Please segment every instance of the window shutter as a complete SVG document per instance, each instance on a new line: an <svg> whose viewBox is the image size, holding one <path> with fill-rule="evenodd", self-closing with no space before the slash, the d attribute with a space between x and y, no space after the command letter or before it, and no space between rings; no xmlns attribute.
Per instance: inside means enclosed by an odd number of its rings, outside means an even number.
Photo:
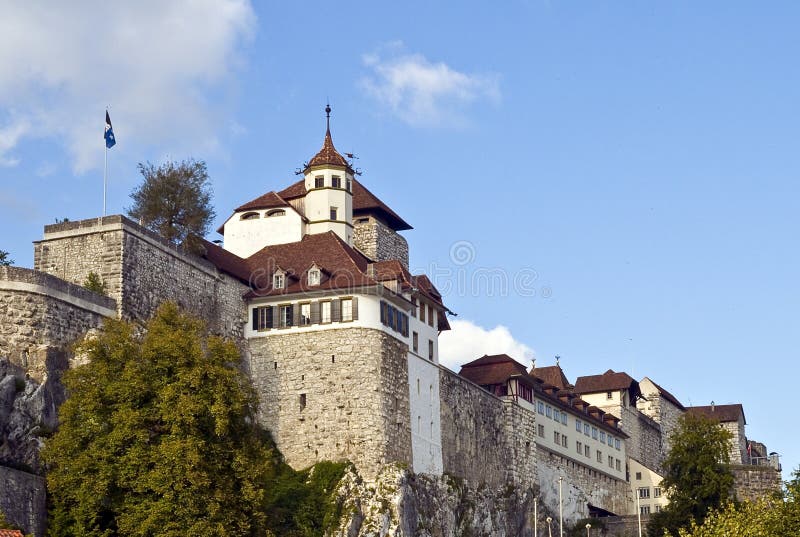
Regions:
<svg viewBox="0 0 800 537"><path fill-rule="evenodd" d="M301 324L300 314L301 312L301 308L300 304L299 304L294 307L293 324L295 326L300 326Z"/></svg>
<svg viewBox="0 0 800 537"><path fill-rule="evenodd" d="M254 331L258 330L258 322L259 308L253 308L252 313L252 328Z"/></svg>
<svg viewBox="0 0 800 537"><path fill-rule="evenodd" d="M274 307L272 306L267 306L266 309L266 324L265 328L273 328L274 326L273 320L274 318Z"/></svg>
<svg viewBox="0 0 800 537"><path fill-rule="evenodd" d="M358 317L358 298L353 296L352 301L352 319L357 321Z"/></svg>
<svg viewBox="0 0 800 537"><path fill-rule="evenodd" d="M332 301L331 310L331 318L332 322L337 322L341 321L341 299L336 299Z"/></svg>
<svg viewBox="0 0 800 537"><path fill-rule="evenodd" d="M287 321L286 326L289 327L294 325L294 317L293 313L294 309L293 305L286 306L287 309L286 318Z"/></svg>
<svg viewBox="0 0 800 537"><path fill-rule="evenodd" d="M319 324L321 315L320 310L320 302L316 301L311 303L310 308L310 320L311 324Z"/></svg>

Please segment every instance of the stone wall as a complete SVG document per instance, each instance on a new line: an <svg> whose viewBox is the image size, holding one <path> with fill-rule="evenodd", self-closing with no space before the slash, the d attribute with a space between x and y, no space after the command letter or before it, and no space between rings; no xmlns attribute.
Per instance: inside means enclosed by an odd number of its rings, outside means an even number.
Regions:
<svg viewBox="0 0 800 537"><path fill-rule="evenodd" d="M359 217L354 219L353 241L356 248L375 261L398 260L407 268L409 264L409 249L406 239L374 217Z"/></svg>
<svg viewBox="0 0 800 537"><path fill-rule="evenodd" d="M485 484L491 487L503 486L508 483L518 483L532 488L536 481L535 442L535 415L512 402L503 400L445 368L440 369L440 396L443 464L444 472L456 477L465 479L474 486Z"/></svg>
<svg viewBox="0 0 800 537"><path fill-rule="evenodd" d="M364 328L344 328L289 334L272 334L250 340L249 370L260 401L259 417L263 425L269 429L289 464L296 468L307 467L321 460L351 460L362 474L369 479L374 478L382 466L390 462L411 463L411 441L409 395L407 376L407 346L382 331Z"/></svg>
<svg viewBox="0 0 800 537"><path fill-rule="evenodd" d="M90 329L101 325L103 318L114 315L116 308L115 300L97 294L49 275L29 269L13 267L0 267L0 356L7 359L24 373L42 383L48 374L47 348L52 347L66 350Z"/></svg>
<svg viewBox="0 0 800 537"><path fill-rule="evenodd" d="M92 271L98 274L106 285L109 295L117 300L118 313L122 318L138 321L145 321L150 318L160 304L166 301L173 301L194 314L204 318L213 332L240 339L243 333L245 310L242 294L248 289L245 284L226 274L221 273L209 262L197 256L183 252L157 235L123 216L118 215L101 218L46 226L44 239L35 243L34 268L80 285Z"/></svg>
<svg viewBox="0 0 800 537"><path fill-rule="evenodd" d="M562 493L565 524L572 524L578 520L589 516L589 505L617 514L624 514L629 511L630 493L629 485L626 481L618 480L560 455L539 447L536 455L538 480L542 502L553 512L558 512L559 490L558 478L562 476Z"/></svg>
<svg viewBox="0 0 800 537"><path fill-rule="evenodd" d="M658 423L661 429L661 451L660 455L662 464L664 459L669 452L671 446L670 441L670 437L678 426L679 419L685 413L683 411L661 395L657 388L644 394L647 400L638 402L637 406L639 410ZM639 384L644 390L645 384L644 382Z"/></svg>
<svg viewBox="0 0 800 537"><path fill-rule="evenodd" d="M661 426L634 406L619 407L619 413L610 411L621 418L620 427L630 437L626 442L627 456L635 459L645 466L662 473L662 467L665 454L662 443Z"/></svg>
<svg viewBox="0 0 800 537"><path fill-rule="evenodd" d="M747 441L744 430L744 422L742 418L737 422L722 422L721 425L724 429L730 432L732 436L730 442L729 450L730 464L745 464L749 462L749 458L747 453L746 446Z"/></svg>
<svg viewBox="0 0 800 537"><path fill-rule="evenodd" d="M730 466L734 476L734 491L738 500L749 500L753 501L764 496L780 491L782 487L782 481L780 471L768 466L735 465Z"/></svg>
<svg viewBox="0 0 800 537"><path fill-rule="evenodd" d="M0 509L5 515L8 521L15 526L21 527L26 534L31 533L36 537L44 537L46 526L46 487L44 478L14 469L0 466Z"/></svg>

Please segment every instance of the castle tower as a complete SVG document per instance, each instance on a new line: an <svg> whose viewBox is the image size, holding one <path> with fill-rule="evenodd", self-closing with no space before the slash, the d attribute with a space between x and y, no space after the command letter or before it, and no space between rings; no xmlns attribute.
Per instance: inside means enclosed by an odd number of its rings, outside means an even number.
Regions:
<svg viewBox="0 0 800 537"><path fill-rule="evenodd" d="M307 234L317 234L332 231L349 245L353 246L353 168L334 147L330 131L330 115L331 109L329 105L325 109L327 117L327 128L322 148L307 164L303 172L306 191L304 213L308 220L307 227Z"/></svg>

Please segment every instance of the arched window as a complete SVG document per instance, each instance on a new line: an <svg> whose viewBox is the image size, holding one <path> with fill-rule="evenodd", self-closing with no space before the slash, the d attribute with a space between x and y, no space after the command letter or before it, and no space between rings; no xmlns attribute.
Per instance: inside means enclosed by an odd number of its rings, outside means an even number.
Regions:
<svg viewBox="0 0 800 537"><path fill-rule="evenodd" d="M275 209L267 212L265 216L270 217L285 216L286 212L285 210L281 209Z"/></svg>
<svg viewBox="0 0 800 537"><path fill-rule="evenodd" d="M258 219L259 217L260 216L258 212L249 212L242 215L241 214L240 220L245 220Z"/></svg>

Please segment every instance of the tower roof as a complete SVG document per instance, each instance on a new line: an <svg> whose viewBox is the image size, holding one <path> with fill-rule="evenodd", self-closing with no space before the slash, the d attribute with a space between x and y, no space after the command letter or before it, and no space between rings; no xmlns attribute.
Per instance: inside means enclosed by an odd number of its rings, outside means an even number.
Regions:
<svg viewBox="0 0 800 537"><path fill-rule="evenodd" d="M331 109L329 105L325 109L327 116L327 127L323 145L319 152L313 157L309 161L306 166L305 170L319 166L332 166L343 167L352 171L350 164L346 160L335 148L333 144L330 129L330 113Z"/></svg>

